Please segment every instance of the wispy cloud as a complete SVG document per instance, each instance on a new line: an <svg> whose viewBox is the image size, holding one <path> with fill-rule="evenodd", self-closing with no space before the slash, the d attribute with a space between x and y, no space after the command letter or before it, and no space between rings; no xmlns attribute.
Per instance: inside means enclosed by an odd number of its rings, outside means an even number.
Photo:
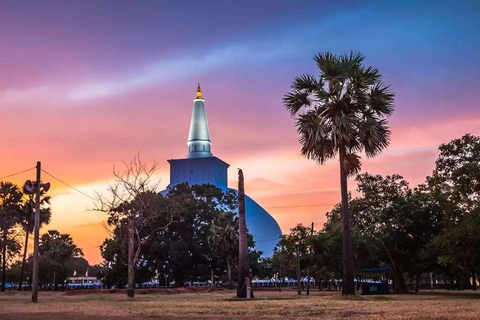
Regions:
<svg viewBox="0 0 480 320"><path fill-rule="evenodd" d="M100 82L83 85L72 90L68 97L75 100L91 99L100 98L128 92L136 89L154 84L160 84L213 70L233 63L246 56L250 53L250 49L246 46L230 46L224 48L212 51L204 55L194 56L188 56L155 62L145 67L134 74L127 75L116 80L108 82Z"/></svg>

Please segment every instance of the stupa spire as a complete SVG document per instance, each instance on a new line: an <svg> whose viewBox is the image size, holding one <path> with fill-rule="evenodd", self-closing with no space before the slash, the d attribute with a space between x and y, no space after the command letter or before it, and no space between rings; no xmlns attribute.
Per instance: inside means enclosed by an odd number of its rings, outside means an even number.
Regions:
<svg viewBox="0 0 480 320"><path fill-rule="evenodd" d="M196 99L203 99L201 90L200 83L198 83L196 95Z"/></svg>
<svg viewBox="0 0 480 320"><path fill-rule="evenodd" d="M193 101L193 109L187 145L188 147L188 152L187 157L189 158L212 157L211 148L211 143L208 124L206 116L205 105L202 95L200 84L198 84L197 88L196 97Z"/></svg>

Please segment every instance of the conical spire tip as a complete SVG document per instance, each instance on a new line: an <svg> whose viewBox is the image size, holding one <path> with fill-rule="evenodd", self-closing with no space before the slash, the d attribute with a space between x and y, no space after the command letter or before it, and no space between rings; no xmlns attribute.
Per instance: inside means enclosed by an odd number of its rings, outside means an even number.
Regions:
<svg viewBox="0 0 480 320"><path fill-rule="evenodd" d="M196 95L196 99L203 99L201 90L200 83L198 83Z"/></svg>

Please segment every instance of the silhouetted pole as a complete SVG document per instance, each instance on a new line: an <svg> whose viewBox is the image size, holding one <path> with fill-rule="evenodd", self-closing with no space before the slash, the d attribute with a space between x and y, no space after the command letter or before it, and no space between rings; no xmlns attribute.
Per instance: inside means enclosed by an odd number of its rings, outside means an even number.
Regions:
<svg viewBox="0 0 480 320"><path fill-rule="evenodd" d="M307 270L307 289L306 294L309 295L310 283L310 264L309 262L309 266ZM314 222L312 222L311 229L311 237L313 237L314 226ZM310 260L312 256L312 254L311 250L309 252ZM310 250L311 248L309 248Z"/></svg>
<svg viewBox="0 0 480 320"><path fill-rule="evenodd" d="M296 247L297 265L297 295L301 295L301 291L300 278L301 275L300 270L300 258L299 245L297 242Z"/></svg>
<svg viewBox="0 0 480 320"><path fill-rule="evenodd" d="M33 264L32 287L32 302L36 303L38 300L38 266L39 244L39 237L40 215L40 196L41 174L41 162L38 160L36 168L36 178L35 191L36 195L35 200L34 230L34 241Z"/></svg>
<svg viewBox="0 0 480 320"><path fill-rule="evenodd" d="M245 207L245 202L244 179L243 172L240 168L238 171L238 201L239 223L239 260L238 273L237 296L239 298L247 298L247 286L250 286L250 271L248 255L247 230L246 224Z"/></svg>

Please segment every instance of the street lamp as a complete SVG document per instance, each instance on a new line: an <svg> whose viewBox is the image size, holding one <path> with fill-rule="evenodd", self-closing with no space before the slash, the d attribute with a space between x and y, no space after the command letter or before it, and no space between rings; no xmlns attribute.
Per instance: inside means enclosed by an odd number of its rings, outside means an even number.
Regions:
<svg viewBox="0 0 480 320"><path fill-rule="evenodd" d="M42 162L38 161L36 167L36 181L33 182L29 180L27 180L24 186L24 192L28 194L35 194L35 205L34 228L34 244L33 263L32 286L32 302L36 303L38 300L38 264L39 242L40 215L40 200L41 190L47 192L50 188L50 183L42 183L41 178L41 163Z"/></svg>

